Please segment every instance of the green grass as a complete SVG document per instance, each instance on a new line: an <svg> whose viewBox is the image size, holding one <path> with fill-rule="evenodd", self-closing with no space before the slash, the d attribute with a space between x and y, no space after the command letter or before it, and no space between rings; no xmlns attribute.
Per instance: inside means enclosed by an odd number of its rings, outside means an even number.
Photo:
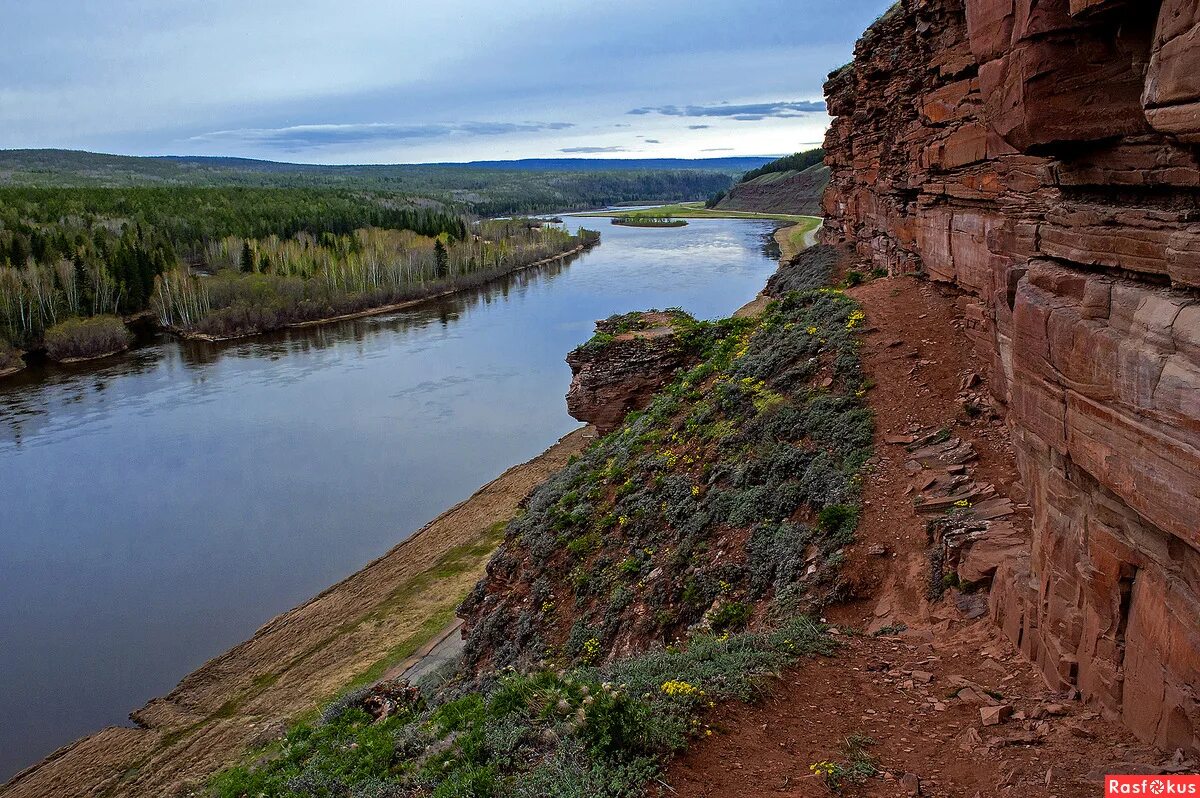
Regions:
<svg viewBox="0 0 1200 798"><path fill-rule="evenodd" d="M834 645L822 627L799 617L768 633L696 636L684 646L656 650L602 667L503 673L483 689L418 698L375 723L354 699L326 709L322 721L299 724L256 765L228 769L212 780L211 793L222 798L249 796L303 797L428 795L434 798L506 796L565 796L575 798L638 797L669 755L710 732L705 720L720 701L752 699L773 674L802 656L833 653Z"/></svg>
<svg viewBox="0 0 1200 798"><path fill-rule="evenodd" d="M651 218L662 217L689 218L738 218L768 220L788 221L796 224L803 223L811 224L813 228L820 223L819 217L792 214L770 213L713 209L704 208L704 202L691 202L665 205L635 210L599 211L575 214L586 217L647 217Z"/></svg>

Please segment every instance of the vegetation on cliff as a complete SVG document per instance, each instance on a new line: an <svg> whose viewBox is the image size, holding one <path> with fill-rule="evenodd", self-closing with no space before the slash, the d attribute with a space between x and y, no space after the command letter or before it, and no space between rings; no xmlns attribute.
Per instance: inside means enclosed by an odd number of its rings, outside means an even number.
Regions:
<svg viewBox="0 0 1200 798"><path fill-rule="evenodd" d="M824 150L817 149L785 157L748 172L740 182L721 195L710 198L709 206L724 211L741 211L822 215L821 198L829 179L829 170L823 163Z"/></svg>
<svg viewBox="0 0 1200 798"><path fill-rule="evenodd" d="M791 293L758 318L672 324L680 346L699 353L696 366L685 371L651 403L534 493L489 567L489 575L461 608L471 627L464 658L476 670L514 665L522 668L543 658L585 663L633 651L655 640L667 644L699 631L734 631L813 608L837 594L836 565L857 521L858 472L869 455L872 429L857 357L860 310L839 290L818 289ZM813 285L826 278L813 269Z"/></svg>
<svg viewBox="0 0 1200 798"><path fill-rule="evenodd" d="M638 796L669 756L695 737L711 734L706 714L720 701L750 699L771 675L801 655L831 652L830 639L804 615L838 594L840 550L852 537L858 513L859 473L870 453L871 427L857 355L861 310L840 291L818 288L830 274L813 267L807 285L770 306L761 318L701 322L672 310L672 334L697 358L643 411L597 443L534 492L481 581L460 610L471 628L460 669L428 679L416 690L390 682L348 694L327 708L320 720L299 725L255 764L226 770L211 785L217 796ZM615 318L636 326L643 313Z"/></svg>

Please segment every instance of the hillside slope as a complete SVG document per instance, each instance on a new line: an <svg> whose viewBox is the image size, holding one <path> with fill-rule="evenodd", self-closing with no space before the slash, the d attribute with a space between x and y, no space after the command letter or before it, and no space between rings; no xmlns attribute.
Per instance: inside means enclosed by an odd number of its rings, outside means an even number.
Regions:
<svg viewBox="0 0 1200 798"><path fill-rule="evenodd" d="M829 168L823 164L817 164L800 171L791 170L764 174L734 186L715 207L720 210L746 211L811 215L821 215L821 197L829 180Z"/></svg>

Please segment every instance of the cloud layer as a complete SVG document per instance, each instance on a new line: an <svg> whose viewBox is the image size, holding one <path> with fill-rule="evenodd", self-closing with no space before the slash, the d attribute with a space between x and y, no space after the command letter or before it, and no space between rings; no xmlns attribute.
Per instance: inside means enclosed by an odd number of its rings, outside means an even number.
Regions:
<svg viewBox="0 0 1200 798"><path fill-rule="evenodd" d="M655 114L680 117L717 117L730 118L740 121L756 121L768 118L793 118L814 113L824 113L826 109L825 101L779 101L775 102L742 104L721 103L714 105L691 105L683 106L673 105L651 106L632 109L626 112L631 115L644 115Z"/></svg>
<svg viewBox="0 0 1200 798"><path fill-rule="evenodd" d="M578 5L554 0L443 0L437 4L399 3L392 0L205 0L204 4L145 0L7 2L4 20L14 32L0 52L0 147L54 147L134 154L233 155L325 163L375 163L539 157L568 150L578 154L628 153L629 157L691 157L705 149L731 147L743 154L780 154L823 137L828 121L820 98L825 74L851 57L855 39L892 0L805 0L800 15L790 0L660 0L654 4L589 3L582 18Z"/></svg>
<svg viewBox="0 0 1200 798"><path fill-rule="evenodd" d="M571 122L522 123L490 122L464 122L408 125L389 123L323 124L296 125L277 128L247 128L217 131L191 136L190 141L205 143L229 143L246 144L287 151L298 151L315 148L368 143L383 143L442 138L458 134L477 136L492 136L543 131L565 130L575 126Z"/></svg>

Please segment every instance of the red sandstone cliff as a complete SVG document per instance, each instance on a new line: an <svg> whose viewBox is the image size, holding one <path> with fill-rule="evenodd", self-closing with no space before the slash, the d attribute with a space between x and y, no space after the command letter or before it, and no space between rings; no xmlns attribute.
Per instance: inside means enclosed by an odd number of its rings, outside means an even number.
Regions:
<svg viewBox="0 0 1200 798"><path fill-rule="evenodd" d="M869 267L923 274L959 286L974 345L990 364L997 403L1005 407L1036 522L1025 553L1003 564L992 585L991 615L1056 687L1072 686L1146 740L1164 747L1200 748L1200 291L1200 2L1192 0L903 0L863 35L853 63L831 75L825 89L834 121L825 144L832 180L824 198L826 240L850 242Z"/></svg>

